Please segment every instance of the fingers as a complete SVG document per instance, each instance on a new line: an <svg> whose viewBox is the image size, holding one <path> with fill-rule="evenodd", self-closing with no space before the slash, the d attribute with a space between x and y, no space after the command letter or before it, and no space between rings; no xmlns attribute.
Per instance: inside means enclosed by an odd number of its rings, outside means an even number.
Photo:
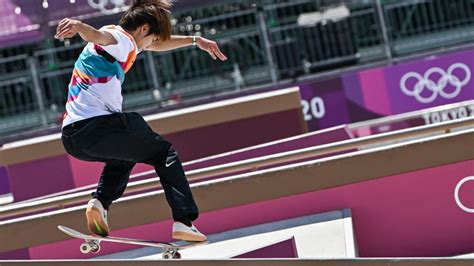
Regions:
<svg viewBox="0 0 474 266"><path fill-rule="evenodd" d="M58 23L58 29L60 29L69 22L69 19L67 18L63 19Z"/></svg>
<svg viewBox="0 0 474 266"><path fill-rule="evenodd" d="M76 33L72 31L65 31L63 32L55 35L55 36L56 39L60 39L61 40L65 38L69 38L73 37Z"/></svg>
<svg viewBox="0 0 474 266"><path fill-rule="evenodd" d="M228 60L227 59L227 58L220 50L217 44L215 43L214 43L210 45L208 51L209 55L215 60L220 59L222 61Z"/></svg>
<svg viewBox="0 0 474 266"><path fill-rule="evenodd" d="M72 33L69 28L65 28L65 29L55 35L55 39L56 38L58 39L67 37L67 36L72 34Z"/></svg>
<svg viewBox="0 0 474 266"><path fill-rule="evenodd" d="M228 60L227 59L227 58L221 51L217 44L215 44L211 46L211 50L215 56L216 56L222 61Z"/></svg>
<svg viewBox="0 0 474 266"><path fill-rule="evenodd" d="M56 30L56 34L55 36L57 39L60 35L65 33L65 29L67 26L69 22L69 19L65 18L66 19L61 20L58 25Z"/></svg>
<svg viewBox="0 0 474 266"><path fill-rule="evenodd" d="M209 53L210 56L215 60L220 59L221 61L225 61L228 59L221 51L219 47L216 42L204 38L200 38L198 44L199 48Z"/></svg>
<svg viewBox="0 0 474 266"><path fill-rule="evenodd" d="M68 27L63 27L63 28L57 31L56 36L60 36L65 34L66 33L70 31L70 28Z"/></svg>
<svg viewBox="0 0 474 266"><path fill-rule="evenodd" d="M209 54L214 60L218 60L217 59L216 55L212 52L209 52Z"/></svg>
<svg viewBox="0 0 474 266"><path fill-rule="evenodd" d="M74 26L71 19L67 18L65 18L59 22L56 32L57 32L55 36L54 37L58 39L70 38L74 36L75 35Z"/></svg>
<svg viewBox="0 0 474 266"><path fill-rule="evenodd" d="M76 34L72 32L68 32L62 37L65 38L71 38Z"/></svg>

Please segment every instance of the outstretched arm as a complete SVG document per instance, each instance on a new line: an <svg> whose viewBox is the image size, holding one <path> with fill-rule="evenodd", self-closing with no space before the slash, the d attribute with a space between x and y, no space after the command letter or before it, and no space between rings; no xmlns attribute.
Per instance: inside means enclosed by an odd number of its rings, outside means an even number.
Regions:
<svg viewBox="0 0 474 266"><path fill-rule="evenodd" d="M168 41L157 41L153 42L150 46L146 48L146 50L159 52L172 50L192 45L193 43L193 36L186 36L172 35ZM219 59L224 62L228 58L220 51L219 47L215 41L209 40L205 38L196 36L196 45L202 50L209 53L210 56L215 60Z"/></svg>
<svg viewBox="0 0 474 266"><path fill-rule="evenodd" d="M105 46L109 45L118 44L113 35L105 31L98 30L91 26L81 22L81 21L65 18L59 22L56 33L55 38L59 39L70 38L79 33L82 39L88 42L92 42L101 45Z"/></svg>

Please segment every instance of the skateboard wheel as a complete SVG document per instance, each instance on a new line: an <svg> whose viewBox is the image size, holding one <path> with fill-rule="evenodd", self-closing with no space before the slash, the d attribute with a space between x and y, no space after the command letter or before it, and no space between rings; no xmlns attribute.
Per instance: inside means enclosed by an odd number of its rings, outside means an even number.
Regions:
<svg viewBox="0 0 474 266"><path fill-rule="evenodd" d="M178 252L176 252L173 257L175 259L180 259L181 258L181 254Z"/></svg>
<svg viewBox="0 0 474 266"><path fill-rule="evenodd" d="M98 245L95 245L91 246L91 252L94 253L99 253L101 248L100 245L96 244Z"/></svg>
<svg viewBox="0 0 474 266"><path fill-rule="evenodd" d="M164 252L162 256L163 259L166 260L173 259L174 256L173 255L171 252Z"/></svg>
<svg viewBox="0 0 474 266"><path fill-rule="evenodd" d="M86 254L90 253L92 250L91 246L88 243L84 243L80 245L80 249L81 253Z"/></svg>

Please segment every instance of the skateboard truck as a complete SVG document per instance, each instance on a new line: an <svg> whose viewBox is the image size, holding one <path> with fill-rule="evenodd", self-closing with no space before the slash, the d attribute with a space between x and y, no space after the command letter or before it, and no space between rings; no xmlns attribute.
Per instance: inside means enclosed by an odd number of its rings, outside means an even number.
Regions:
<svg viewBox="0 0 474 266"><path fill-rule="evenodd" d="M86 240L85 243L84 243L80 245L80 249L81 253L86 254L91 253L89 252L95 253L99 253L101 248L100 245L100 241L96 240Z"/></svg>

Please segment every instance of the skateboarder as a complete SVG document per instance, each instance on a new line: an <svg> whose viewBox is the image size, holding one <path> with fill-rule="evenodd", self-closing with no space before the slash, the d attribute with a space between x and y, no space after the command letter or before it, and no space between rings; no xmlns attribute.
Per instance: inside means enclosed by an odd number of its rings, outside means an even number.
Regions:
<svg viewBox="0 0 474 266"><path fill-rule="evenodd" d="M199 213L188 183L179 157L171 143L152 130L139 113L122 113L122 96L121 91L125 76L135 61L137 54L144 50L153 51L165 51L193 45L208 53L215 60L228 60L215 42L201 37L171 35L170 12L171 4L166 0L135 0L132 6L123 15L118 25L111 25L96 29L80 21L66 18L59 22L55 37L59 39L70 38L79 33L80 37L88 43L76 61L69 87L68 98L62 128L62 143L69 154L81 160L101 162L105 163L97 188L87 206L86 215L88 227L92 233L106 237L109 233L107 213L113 201L121 197L127 185L131 171L136 163L144 163L154 166L165 192L166 198L171 208L174 221L172 235L174 239L190 241L206 241L206 236L198 231L192 222L197 219Z"/></svg>

